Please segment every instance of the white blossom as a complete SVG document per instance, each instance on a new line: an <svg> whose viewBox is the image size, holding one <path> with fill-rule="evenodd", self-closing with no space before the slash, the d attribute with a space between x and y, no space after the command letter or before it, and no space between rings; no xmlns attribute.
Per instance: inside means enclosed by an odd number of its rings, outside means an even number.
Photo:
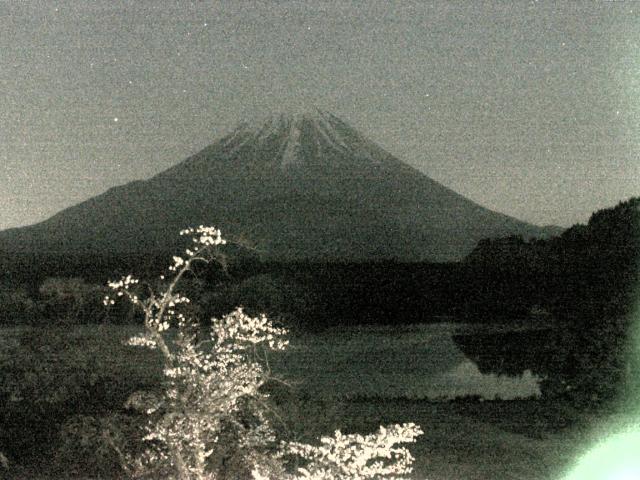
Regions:
<svg viewBox="0 0 640 480"><path fill-rule="evenodd" d="M226 243L217 228L201 226L180 231L180 235L190 235L195 246L185 251L189 260L175 255L169 270L174 272L175 279L168 278L166 290L143 298L129 289L139 281L130 276L108 283L118 296L124 297L144 311L146 333L129 338L127 345L159 349L164 357L164 390L161 398L139 394L128 402L149 416L149 422L144 440L148 443L148 449L127 468L136 475L148 478L173 478L201 480L218 478L211 460L227 454L231 448L247 471L237 477L251 476L255 480L339 480L392 479L410 473L413 458L407 449L396 444L413 442L423 432L414 424L394 425L369 435L335 433L333 437L321 437L319 445L278 441L269 421L266 403L268 396L260 388L271 378L266 357L268 350L285 350L287 329L275 326L265 315L250 317L240 307L219 319L213 319L208 339L202 343L191 333L199 324L180 310L190 299L175 291L180 276L191 267L191 262L205 260L209 250ZM304 466L289 472L283 459L286 454L300 457ZM166 335L173 321L178 330L170 337ZM107 296L103 303L112 305L115 301Z"/></svg>
<svg viewBox="0 0 640 480"><path fill-rule="evenodd" d="M130 346L145 347L155 349L157 346L156 342L153 339L146 335L136 335L138 336L133 336L128 339L125 344Z"/></svg>
<svg viewBox="0 0 640 480"><path fill-rule="evenodd" d="M293 478L320 480L352 480L403 478L399 476L410 474L412 470L411 465L414 459L407 448L395 446L400 443L414 443L417 436L423 434L422 430L413 423L385 427L380 427L378 432L364 436L359 434L344 435L338 429L332 437L322 437L318 446L292 442L285 445L289 453L300 456L308 462L306 466L298 469L298 476Z"/></svg>

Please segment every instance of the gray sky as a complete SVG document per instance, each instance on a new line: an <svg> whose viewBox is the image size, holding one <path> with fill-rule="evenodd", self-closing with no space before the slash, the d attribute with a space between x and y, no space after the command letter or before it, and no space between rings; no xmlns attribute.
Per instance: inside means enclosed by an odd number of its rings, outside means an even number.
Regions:
<svg viewBox="0 0 640 480"><path fill-rule="evenodd" d="M640 193L640 1L579 2L415 2L239 2L130 0L126 1L0 1L0 229L33 223L118 184L152 176L216 140L242 119L312 104L334 113L404 161L482 205L534 223L566 225L586 221L591 212Z"/></svg>

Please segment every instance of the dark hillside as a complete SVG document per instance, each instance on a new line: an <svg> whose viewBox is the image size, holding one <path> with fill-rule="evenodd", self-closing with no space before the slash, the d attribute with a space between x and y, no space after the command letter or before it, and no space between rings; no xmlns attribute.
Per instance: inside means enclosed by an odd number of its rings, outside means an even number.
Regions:
<svg viewBox="0 0 640 480"><path fill-rule="evenodd" d="M520 237L481 241L465 262L471 271L485 272L492 271L496 276L505 278L517 272L525 272L529 279L527 298L535 300L541 310L551 313L559 325L552 339L541 340L533 338L513 343L490 336L485 339L460 339L460 346L471 354L481 351L493 351L494 355L485 355L483 365L485 370L501 371L507 365L520 364L523 343L534 353L536 367L558 381L552 388L558 393L558 384L563 382L565 393L588 402L617 398L635 387L636 368L634 354L639 349L632 342L634 311L640 290L640 198L636 197L594 213L586 225L575 225L558 237L545 240L526 241ZM550 344L552 355L561 359L550 361ZM499 349L491 348L498 343L504 345Z"/></svg>

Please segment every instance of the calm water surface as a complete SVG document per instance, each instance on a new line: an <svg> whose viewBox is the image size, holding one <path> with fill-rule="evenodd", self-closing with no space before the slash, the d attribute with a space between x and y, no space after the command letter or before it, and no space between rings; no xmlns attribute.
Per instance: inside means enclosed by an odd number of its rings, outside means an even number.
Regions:
<svg viewBox="0 0 640 480"><path fill-rule="evenodd" d="M424 399L448 399L474 395L486 399L510 399L540 396L540 379L527 370L518 376L510 376L481 373L476 364L464 355L454 342L451 336L463 327L452 324L431 324L399 327L369 327L337 328L317 335L292 338L290 350L273 358L273 368L275 372L293 381L302 390L314 396L327 397L366 397Z"/></svg>

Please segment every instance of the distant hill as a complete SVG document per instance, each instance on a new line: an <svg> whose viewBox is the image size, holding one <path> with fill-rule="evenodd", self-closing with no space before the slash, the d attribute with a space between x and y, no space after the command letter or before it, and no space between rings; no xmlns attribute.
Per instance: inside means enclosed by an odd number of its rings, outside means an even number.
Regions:
<svg viewBox="0 0 640 480"><path fill-rule="evenodd" d="M535 360L532 369L540 372L547 378L545 390L564 396L582 404L592 406L601 401L626 399L636 404L640 387L640 360L637 329L637 312L640 289L640 197L636 197L593 213L586 225L574 225L559 236L544 240L527 241L517 236L481 241L462 264L473 276L509 280L509 285L502 290L482 278L487 293L481 299L503 307L510 301L522 304L531 311L548 312L556 326L551 332L535 332L526 339L527 334L513 336L497 335L460 339L459 346L471 356L482 357L481 365L497 374L522 366L524 355ZM473 305L473 311L481 310L480 306Z"/></svg>
<svg viewBox="0 0 640 480"><path fill-rule="evenodd" d="M275 115L263 122L242 124L222 139L182 162L150 179L126 184L67 209L36 225L0 232L0 250L68 253L160 251L173 248L178 230L190 225L211 224L220 227L225 235L241 236L249 240L265 258L283 260L301 259L352 260L382 259L447 261L462 259L482 238L521 235L526 238L553 235L558 229L538 227L484 208L440 184L390 154L333 115L318 110L309 113L293 115Z"/></svg>
<svg viewBox="0 0 640 480"><path fill-rule="evenodd" d="M464 261L469 263L511 269L520 269L524 267L535 270L554 268L567 269L571 272L589 265L603 277L612 274L616 283L622 280L619 276L621 268L630 274L635 273L635 266L640 253L640 196L621 202L615 206L594 212L586 225L577 224L547 239L526 239L516 234L500 238L488 238L480 241Z"/></svg>

